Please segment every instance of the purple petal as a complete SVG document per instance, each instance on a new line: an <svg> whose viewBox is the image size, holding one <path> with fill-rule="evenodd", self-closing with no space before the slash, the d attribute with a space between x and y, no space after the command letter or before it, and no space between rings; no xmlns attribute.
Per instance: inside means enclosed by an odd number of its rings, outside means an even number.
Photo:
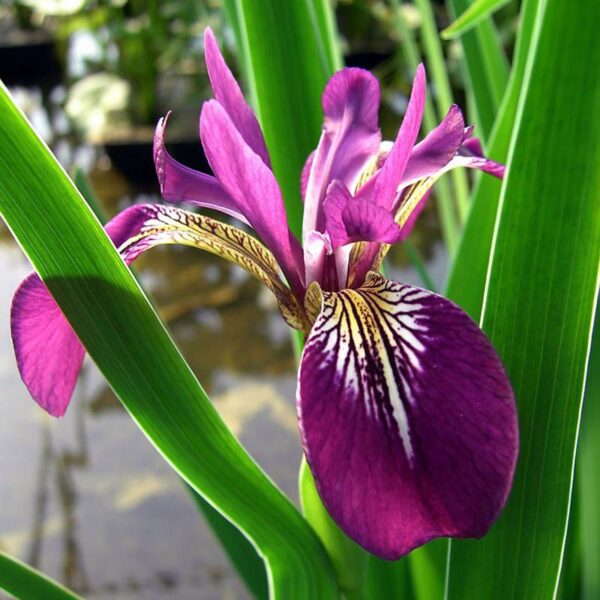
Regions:
<svg viewBox="0 0 600 600"><path fill-rule="evenodd" d="M324 219L321 208L329 183L335 179L340 181L350 188L364 165L378 149L381 137L378 126L378 112L380 93L378 81L367 71L355 68L345 68L334 74L325 88L322 99L324 114L324 126L320 141L314 156L306 186L303 231L324 230Z"/></svg>
<svg viewBox="0 0 600 600"><path fill-rule="evenodd" d="M31 395L42 408L55 417L63 416L70 401L84 357L85 350L45 286L36 274L32 274L24 279L14 295L11 310L11 333L18 367L22 378Z"/></svg>
<svg viewBox="0 0 600 600"><path fill-rule="evenodd" d="M71 327L42 281L35 273L25 278L14 295L11 310L11 332L17 363L22 378L33 399L52 416L59 417L63 415L70 401L84 357L85 351ZM125 240L138 234L142 225L147 219L147 205L137 205L127 209L118 215L107 224L105 230L115 245L120 246Z"/></svg>
<svg viewBox="0 0 600 600"><path fill-rule="evenodd" d="M201 137L207 157L214 173L227 191L235 200L238 206L261 239L275 256L293 289L301 295L303 288L303 263L301 247L289 230L283 200L280 189L273 173L243 139L220 102L213 100L203 104L200 122Z"/></svg>
<svg viewBox="0 0 600 600"><path fill-rule="evenodd" d="M425 139L414 147L407 164L400 186L404 186L415 181L434 175L448 164L458 151L463 140L464 130L464 121L462 113L458 106L453 105L439 126L430 132Z"/></svg>
<svg viewBox="0 0 600 600"><path fill-rule="evenodd" d="M329 235L334 249L353 242L363 242L377 241L391 244L399 241L400 228L394 221L393 215L387 210L366 199L356 199L352 197L346 187L341 183L336 181L330 187L324 205L324 212L326 217L327 231Z"/></svg>
<svg viewBox="0 0 600 600"><path fill-rule="evenodd" d="M170 112L165 118L160 120L155 130L153 153L156 170L161 190L162 197L167 201L176 203L185 202L220 211L246 223L246 219L239 211L234 201L225 191L215 177L196 171L178 162L167 151L165 145L165 133Z"/></svg>
<svg viewBox="0 0 600 600"><path fill-rule="evenodd" d="M373 192L373 198L379 205L390 210L396 197L397 190L402 180L410 157L421 126L426 96L426 88L425 71L423 65L419 65L416 72L410 98L406 112L395 142L383 166L376 177Z"/></svg>
<svg viewBox="0 0 600 600"><path fill-rule="evenodd" d="M518 451L518 432L515 403L510 385L498 356L479 328L456 305L428 291L389 281L373 273L363 288L322 294L322 307L304 348L299 375L298 406L304 449L320 495L331 516L349 536L373 554L393 561L437 536L479 537L485 534L505 504L511 485ZM312 314L319 305L319 290L314 285L307 292L306 307Z"/></svg>
<svg viewBox="0 0 600 600"><path fill-rule="evenodd" d="M301 194L303 200L305 199L306 191L311 170L316 150L310 153L305 162L303 168L301 172L301 178L300 182Z"/></svg>
<svg viewBox="0 0 600 600"><path fill-rule="evenodd" d="M306 277L305 285L308 285L314 281L323 282L323 273L327 256L332 254L333 250L331 245L331 241L328 235L317 231L311 231L305 238L303 246Z"/></svg>
<svg viewBox="0 0 600 600"><path fill-rule="evenodd" d="M207 69L215 97L224 108L245 141L255 153L259 155L266 165L270 165L268 153L263 135L259 124L252 110L245 100L239 86L225 62L211 28L206 28L204 36L205 54Z"/></svg>

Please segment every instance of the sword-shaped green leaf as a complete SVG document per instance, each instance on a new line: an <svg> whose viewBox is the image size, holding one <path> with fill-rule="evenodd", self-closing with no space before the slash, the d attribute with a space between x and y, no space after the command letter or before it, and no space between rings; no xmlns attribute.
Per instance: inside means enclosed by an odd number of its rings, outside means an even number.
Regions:
<svg viewBox="0 0 600 600"><path fill-rule="evenodd" d="M561 0L548 0L538 14L508 161L508 176L504 182L483 311L483 325L507 367L518 401L521 435L521 454L509 503L491 532L481 541L452 541L448 592L450 599L553 599L558 584L572 489L574 457L598 284L600 257L600 212L598 206L600 182L600 72L590 66L600 62L600 49L591 23L600 21L600 4L595 2L565 3Z"/></svg>
<svg viewBox="0 0 600 600"><path fill-rule="evenodd" d="M104 233L98 221L59 165L12 102L3 86L0 96L0 212L98 366L140 428L174 469L200 494L247 535L265 561L273 598L335 597L335 586L328 559L317 537L295 508L264 474L222 422L197 380L183 359L133 277Z"/></svg>
<svg viewBox="0 0 600 600"><path fill-rule="evenodd" d="M0 552L0 589L21 600L81 600L81 597L35 569L1 551Z"/></svg>
<svg viewBox="0 0 600 600"><path fill-rule="evenodd" d="M452 24L442 31L441 36L445 39L453 39L469 31L484 19L490 16L496 11L509 2L511 0L475 0Z"/></svg>

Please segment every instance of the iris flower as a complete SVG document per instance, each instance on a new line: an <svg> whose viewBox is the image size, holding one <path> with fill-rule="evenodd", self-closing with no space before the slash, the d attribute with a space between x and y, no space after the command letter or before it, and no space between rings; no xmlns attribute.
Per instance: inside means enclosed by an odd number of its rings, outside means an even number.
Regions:
<svg viewBox="0 0 600 600"><path fill-rule="evenodd" d="M389 246L407 238L435 180L454 167L471 167L502 177L503 167L483 157L481 149L457 106L452 106L439 126L417 144L426 94L425 69L418 67L406 112L395 141L383 143L378 125L379 83L368 71L346 67L332 76L323 93L324 126L317 148L308 158L300 181L304 203L302 242L289 231L281 191L270 165L268 150L258 122L226 64L210 29L205 34L206 62L215 98L201 106L200 136L214 176L192 170L172 159L165 147L166 117L157 124L153 153L163 198L171 205L137 204L121 212L105 228L127 264L150 248L163 244L181 244L206 250L236 263L264 283L274 294L285 322L307 335L298 374L297 405L304 452L323 503L343 531L370 552L393 560L439 536L478 537L486 533L504 505L511 486L518 448L517 419L512 389L496 352L477 325L455 304L429 291L387 279L378 272ZM12 311L12 333L20 373L32 396L50 415L62 416L68 406L84 356L85 350L40 279L32 273L15 294ZM218 210L248 225L256 234L180 208L178 202Z"/></svg>

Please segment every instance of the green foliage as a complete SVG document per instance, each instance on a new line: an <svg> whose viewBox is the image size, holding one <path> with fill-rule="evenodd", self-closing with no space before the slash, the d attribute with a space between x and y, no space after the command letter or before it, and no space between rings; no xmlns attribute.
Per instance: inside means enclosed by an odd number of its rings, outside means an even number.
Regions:
<svg viewBox="0 0 600 600"><path fill-rule="evenodd" d="M508 176L503 186L483 313L483 325L507 367L518 400L521 432L521 455L509 504L492 530L482 541L452 541L448 598L522 599L551 598L556 593L566 531L573 474L574 455L597 289L600 254L600 216L597 205L600 176L596 166L600 160L600 73L586 66L600 61L600 50L592 24L600 19L599 3L566 4L560 0L548 0L538 13L508 160Z"/></svg>
<svg viewBox="0 0 600 600"><path fill-rule="evenodd" d="M505 91L508 79L508 64L493 23L489 18L483 20L470 31L465 33L460 39L464 57L465 88L472 96L474 102L475 114L473 119L477 126L477 134L482 140L486 148L488 138L490 134ZM455 16L467 10L470 5L470 0L446 0L451 13Z"/></svg>
<svg viewBox="0 0 600 600"><path fill-rule="evenodd" d="M454 39L469 31L487 17L491 16L495 12L511 0L475 0L452 24L442 31L441 36L445 39Z"/></svg>
<svg viewBox="0 0 600 600"><path fill-rule="evenodd" d="M318 539L298 512L251 459L223 423L162 325L133 277L120 258L95 217L57 162L33 131L2 88L0 92L0 109L3 115L0 126L0 212L103 374L140 428L174 469L200 494L247 535L265 561L270 577L272 598L335 597L335 587L328 559Z"/></svg>
<svg viewBox="0 0 600 600"><path fill-rule="evenodd" d="M37 600L41 599L48 600L81 600L79 596L49 578L45 575L1 551L0 552L0 589L21 600Z"/></svg>

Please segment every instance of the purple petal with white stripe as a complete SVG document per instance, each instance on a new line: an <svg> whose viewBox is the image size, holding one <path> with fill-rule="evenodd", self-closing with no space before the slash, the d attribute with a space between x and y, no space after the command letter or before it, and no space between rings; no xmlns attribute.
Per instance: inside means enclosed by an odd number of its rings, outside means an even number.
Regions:
<svg viewBox="0 0 600 600"><path fill-rule="evenodd" d="M506 502L513 476L518 450L517 418L513 392L498 356L480 329L458 306L425 290L392 282L372 272L361 289L322 293L315 284L308 289L306 303L308 313L317 316L304 350L299 373L298 408L305 453L324 504L338 525L364 548L385 559L397 559L436 536L479 537L485 534Z"/></svg>

